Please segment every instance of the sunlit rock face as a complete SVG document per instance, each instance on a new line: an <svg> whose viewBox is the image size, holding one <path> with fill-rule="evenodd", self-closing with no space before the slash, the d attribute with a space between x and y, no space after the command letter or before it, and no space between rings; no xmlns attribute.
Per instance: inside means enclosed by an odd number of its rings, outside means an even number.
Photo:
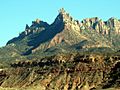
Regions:
<svg viewBox="0 0 120 90"><path fill-rule="evenodd" d="M115 31L116 34L120 34L120 21L116 18L112 18L114 17L110 18L107 22L107 25L110 29Z"/></svg>

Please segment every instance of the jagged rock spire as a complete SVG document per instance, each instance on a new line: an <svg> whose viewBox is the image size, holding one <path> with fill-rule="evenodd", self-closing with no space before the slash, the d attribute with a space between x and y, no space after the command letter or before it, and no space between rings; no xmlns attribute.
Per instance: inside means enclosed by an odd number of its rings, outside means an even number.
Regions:
<svg viewBox="0 0 120 90"><path fill-rule="evenodd" d="M40 23L40 19L37 18L35 22L38 23Z"/></svg>
<svg viewBox="0 0 120 90"><path fill-rule="evenodd" d="M59 11L60 14L65 14L67 12L63 9L65 8L61 8Z"/></svg>
<svg viewBox="0 0 120 90"><path fill-rule="evenodd" d="M58 16L60 19L64 21L66 18L67 14L65 10L63 9L65 8L61 8L59 11L59 15Z"/></svg>
<svg viewBox="0 0 120 90"><path fill-rule="evenodd" d="M59 14L58 17L62 17L61 18L64 22L68 21L72 21L74 19L69 15L70 14L66 12L64 8L62 8L59 10Z"/></svg>
<svg viewBox="0 0 120 90"><path fill-rule="evenodd" d="M30 29L30 28L27 23L25 29L26 30Z"/></svg>

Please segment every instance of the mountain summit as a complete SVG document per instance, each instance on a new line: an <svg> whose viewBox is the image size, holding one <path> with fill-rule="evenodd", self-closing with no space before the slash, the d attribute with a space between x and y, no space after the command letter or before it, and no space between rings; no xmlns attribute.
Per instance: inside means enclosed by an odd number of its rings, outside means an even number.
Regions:
<svg viewBox="0 0 120 90"><path fill-rule="evenodd" d="M37 52L43 51L43 52L49 49L54 48L55 50L62 51L60 50L68 52L72 50L79 51L95 51L101 48L100 50L104 50L109 49L113 51L119 51L120 49L120 45L119 47L120 41L119 39L120 35L120 20L117 19L112 17L107 21L103 21L103 20L96 17L83 19L81 22L77 20L75 20L63 9L65 8L63 8L59 10L59 13L54 22L50 25L47 23L38 19L37 19L34 21L33 21L31 26L26 25L25 31L21 32L19 36L8 41L7 45L13 44L17 46L15 47L20 47L18 50L23 54L27 55L39 51Z"/></svg>

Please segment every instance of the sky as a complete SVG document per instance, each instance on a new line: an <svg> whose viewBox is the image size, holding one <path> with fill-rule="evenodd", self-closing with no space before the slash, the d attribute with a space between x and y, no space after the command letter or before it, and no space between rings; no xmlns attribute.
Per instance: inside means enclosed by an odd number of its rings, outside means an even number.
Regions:
<svg viewBox="0 0 120 90"><path fill-rule="evenodd" d="M50 24L52 23L58 14L58 10L61 8L63 8L68 12L69 12L71 16L75 19L80 20L80 21L85 18L96 17L96 16L106 21L107 20L111 17L115 17L119 19L120 19L120 0L0 0L0 47L5 46L8 40L18 36L20 32L24 31L25 29L25 25L27 24L30 26L35 19L38 18L41 20L48 22Z"/></svg>

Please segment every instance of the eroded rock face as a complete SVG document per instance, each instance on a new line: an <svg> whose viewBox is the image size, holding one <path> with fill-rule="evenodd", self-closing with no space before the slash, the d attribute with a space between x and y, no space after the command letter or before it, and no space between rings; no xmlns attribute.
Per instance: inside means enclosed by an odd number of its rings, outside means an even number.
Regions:
<svg viewBox="0 0 120 90"><path fill-rule="evenodd" d="M59 10L59 14L56 18L54 22L55 23L53 23L50 25L45 22L41 21L42 20L37 19L34 21L32 21L32 25L29 27L30 26L26 25L25 31L21 33L20 34L21 38L22 37L26 35L33 34L42 30L45 30L46 28L51 29L51 26L54 26L62 22L64 24L64 28L63 29L71 30L75 30L80 32L81 34L82 32L82 30L94 30L98 33L105 35L109 35L113 33L114 34L120 34L120 20L117 19L112 17L112 19L111 17L108 21L104 21L98 18L99 17L87 18L85 19L80 22L80 21L72 19L74 18L70 16L70 14L65 11L63 7L62 9Z"/></svg>
<svg viewBox="0 0 120 90"><path fill-rule="evenodd" d="M107 24L111 29L115 31L115 33L120 34L120 21L116 18L110 18L107 22Z"/></svg>
<svg viewBox="0 0 120 90"><path fill-rule="evenodd" d="M29 60L27 61L18 61L14 63L11 64L11 68L4 70L6 71L2 70L0 72L0 78L1 82L0 86L5 87L28 87L36 85L44 87L44 90L53 89L53 88L59 90L63 89L66 90L72 89L77 90L89 90L93 88L100 88L105 87L106 84L108 89L109 88L111 84L108 78L109 78L109 75L112 75L110 80L116 80L113 82L117 83L115 87L117 87L120 83L118 82L119 78L119 71L119 64L120 56L114 55L113 56L96 54L58 54L58 55L45 58L40 59L42 60L34 61ZM109 86L107 82L107 80L110 84Z"/></svg>
<svg viewBox="0 0 120 90"><path fill-rule="evenodd" d="M105 22L100 19L97 17L93 18L88 18L83 20L82 22L85 28L88 29L93 29L97 31L97 32L101 34L108 35L111 33L113 32L111 31L116 32L113 34L119 34L120 30L119 32L120 25L120 21L119 20L114 18L110 18L109 20Z"/></svg>
<svg viewBox="0 0 120 90"><path fill-rule="evenodd" d="M80 31L80 27L81 23L77 20L75 20L68 14L70 13L68 13L63 9L65 8L63 8L59 10L59 14L58 18L60 18L57 20L62 20L64 24L64 29L67 30L75 30ZM61 19L61 17L62 17L62 18Z"/></svg>
<svg viewBox="0 0 120 90"><path fill-rule="evenodd" d="M81 22L72 18L69 13L67 13L63 8L59 10L59 13L54 22L50 25L45 22L41 20L37 19L34 21L33 21L31 26L26 25L25 31L21 32L19 36L8 41L7 45L13 43L19 46L19 43L24 44L20 46L21 52L23 55L27 55L42 50L40 51L45 50L58 45L59 47L59 44L62 49L62 45L75 46L73 45L78 44L83 41L87 39L86 44L82 45L80 45L81 47L81 49L88 50L91 48L101 48L99 47L111 48L113 51L120 48L120 47L118 44L120 43L119 40L120 24L120 20L114 18L110 18L108 21L104 21L98 18L99 17L87 18L85 19L81 21ZM25 46L27 48L25 48L21 46ZM115 41L114 39L115 37Z"/></svg>
<svg viewBox="0 0 120 90"><path fill-rule="evenodd" d="M99 33L104 35L108 35L113 32L111 31L114 30L112 31L116 33L114 34L119 34L120 32L120 21L119 20L115 18L111 18L107 21L105 22L100 19L97 17L91 18L87 18L85 19L81 22L77 21L79 20L75 20L68 14L70 13L66 13L66 11L62 8L61 10L60 8L60 13L63 17L63 21L65 22L65 29L71 30L72 29L80 31L80 29L84 30L87 29L91 30L95 30Z"/></svg>
<svg viewBox="0 0 120 90"><path fill-rule="evenodd" d="M26 24L25 31L24 31L18 35L20 36L18 37L24 37L28 35L33 34L39 33L39 32L48 28L49 26L49 24L45 22L38 19L34 20L36 21L32 21L32 25L30 26L27 25L29 24Z"/></svg>

